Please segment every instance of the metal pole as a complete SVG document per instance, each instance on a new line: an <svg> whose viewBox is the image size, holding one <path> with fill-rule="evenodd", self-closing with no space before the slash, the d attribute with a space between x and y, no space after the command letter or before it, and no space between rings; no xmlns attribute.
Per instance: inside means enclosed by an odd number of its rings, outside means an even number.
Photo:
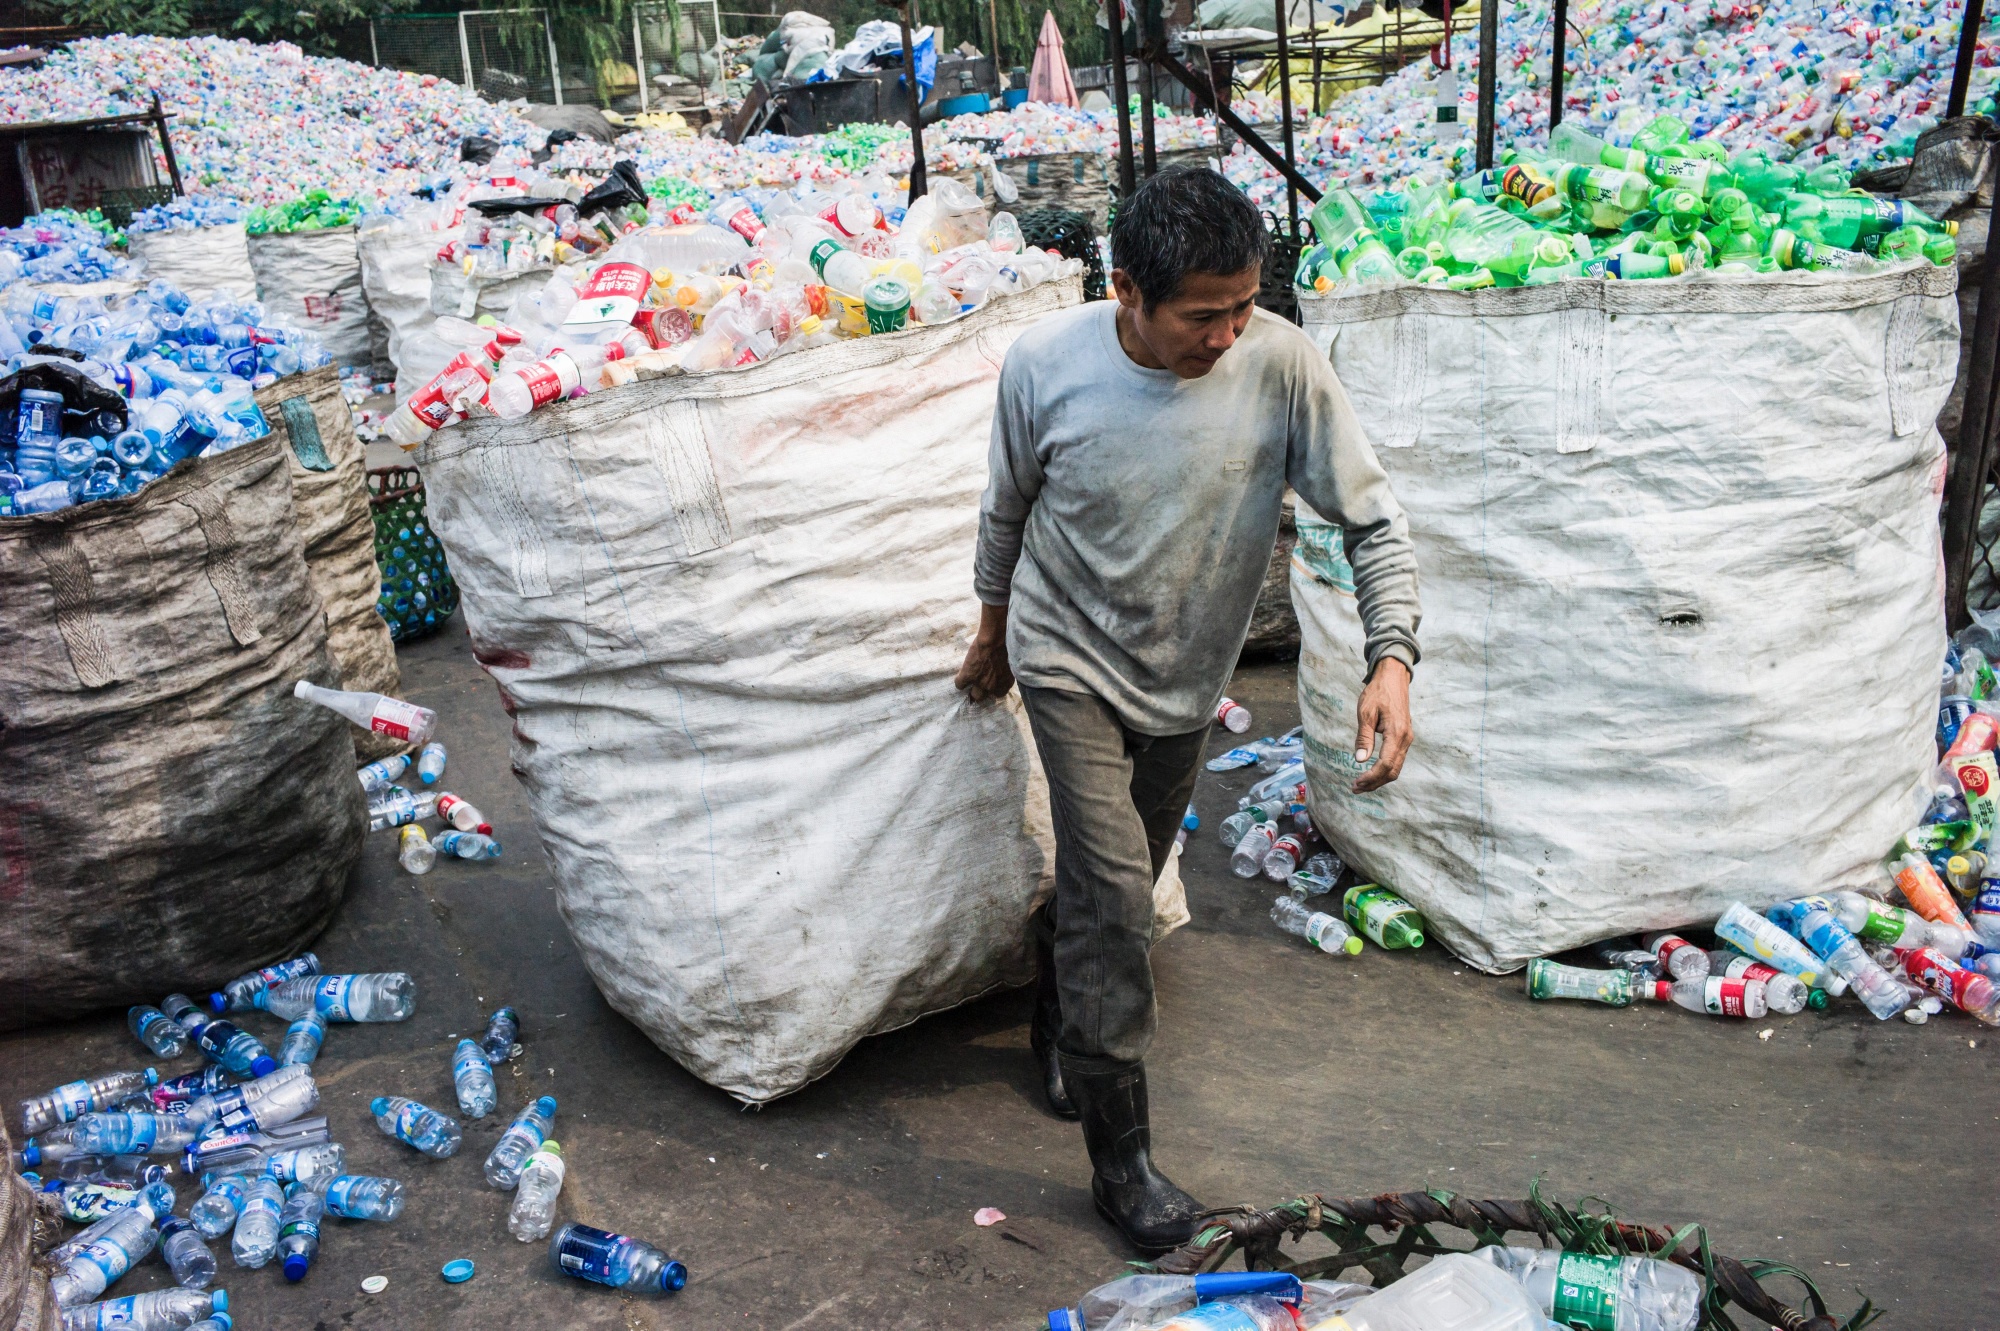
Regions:
<svg viewBox="0 0 2000 1331"><path fill-rule="evenodd" d="M1481 0L1479 35L1479 53L1480 63L1477 85L1477 136L1475 149L1477 169L1486 170L1492 168L1494 153L1498 15L1502 0Z"/></svg>
<svg viewBox="0 0 2000 1331"><path fill-rule="evenodd" d="M1297 191L1291 182L1296 173L1289 58L1288 19L1287 11L1290 0L1275 0L1277 52L1280 93L1283 153L1287 170L1286 185L1289 234L1296 241L1299 232Z"/></svg>
<svg viewBox="0 0 2000 1331"><path fill-rule="evenodd" d="M472 72L472 63L470 58L464 11L456 13L465 89L471 90L475 88Z"/></svg>
<svg viewBox="0 0 2000 1331"><path fill-rule="evenodd" d="M1163 51L1158 56L1159 64L1225 125L1229 127L1243 143L1261 156L1289 180L1292 185L1311 203L1317 203L1323 196L1319 189L1286 164L1282 155L1230 109L1226 95L1200 79L1171 55Z"/></svg>
<svg viewBox="0 0 2000 1331"><path fill-rule="evenodd" d="M1945 113L1947 118L1962 115L1974 63L1978 34L1983 18L1983 0L1966 0L1952 82Z"/></svg>
<svg viewBox="0 0 2000 1331"><path fill-rule="evenodd" d="M903 77L907 90L913 157L907 201L911 203L927 194L927 171L921 121L921 97L916 83L913 45L911 35L910 16L915 7L915 0L907 0L908 8L898 8L904 70Z"/></svg>
<svg viewBox="0 0 2000 1331"><path fill-rule="evenodd" d="M1964 598L1969 581L1982 495L1993 463L1994 392L1996 380L1996 355L2000 353L2000 263L1985 263L1969 360L1967 388L1957 442L1949 454L1943 522L1943 546L1946 568L1946 605L1948 629L1955 632L1970 622ZM1996 196L1989 218L1989 228L2000 219L2000 192Z"/></svg>
<svg viewBox="0 0 2000 1331"><path fill-rule="evenodd" d="M1553 43L1550 86L1550 116L1549 123L1551 132L1560 124L1563 112L1563 94L1565 71L1568 0L1554 0L1553 13Z"/></svg>
<svg viewBox="0 0 2000 1331"><path fill-rule="evenodd" d="M381 64L375 21L371 18L369 22L369 29L372 64L379 68Z"/></svg>
<svg viewBox="0 0 2000 1331"><path fill-rule="evenodd" d="M1123 0L1107 0L1109 49L1119 141L1118 172L1121 199L1129 198L1136 188L1123 30L1124 23Z"/></svg>
<svg viewBox="0 0 2000 1331"><path fill-rule="evenodd" d="M1151 60L1145 58L1142 50L1141 123L1142 163L1145 176L1150 179L1158 170L1154 114L1155 86L1156 70Z"/></svg>
<svg viewBox="0 0 2000 1331"><path fill-rule="evenodd" d="M634 63L637 77L641 114L646 112L649 105L645 56L637 7L632 10L632 24Z"/></svg>
<svg viewBox="0 0 2000 1331"><path fill-rule="evenodd" d="M543 9L544 27L551 65L551 72L554 104L560 106L564 104L564 100L559 58L554 40L547 10Z"/></svg>

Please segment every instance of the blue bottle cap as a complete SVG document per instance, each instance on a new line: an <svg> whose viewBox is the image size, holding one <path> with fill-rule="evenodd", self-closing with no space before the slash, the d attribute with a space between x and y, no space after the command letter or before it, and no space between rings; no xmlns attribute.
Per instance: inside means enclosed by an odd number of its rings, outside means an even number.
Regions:
<svg viewBox="0 0 2000 1331"><path fill-rule="evenodd" d="M156 1068L148 1067L143 1070L143 1073L147 1086L151 1087L158 1084L159 1080L159 1075Z"/></svg>
<svg viewBox="0 0 2000 1331"><path fill-rule="evenodd" d="M670 1260L662 1268L659 1280L661 1291L670 1293L678 1291L684 1287L687 1281L687 1269L679 1260Z"/></svg>
<svg viewBox="0 0 2000 1331"><path fill-rule="evenodd" d="M229 1304L228 1291L221 1289L216 1289L212 1297L212 1309L217 1313L225 1313Z"/></svg>
<svg viewBox="0 0 2000 1331"><path fill-rule="evenodd" d="M253 1078L261 1078L276 1070L277 1066L276 1060L267 1055L262 1055L253 1061L251 1068Z"/></svg>
<svg viewBox="0 0 2000 1331"><path fill-rule="evenodd" d="M284 1258L283 1271L286 1280L295 1283L302 1280L308 1272L311 1260L303 1253L291 1253Z"/></svg>
<svg viewBox="0 0 2000 1331"><path fill-rule="evenodd" d="M470 1259L455 1259L445 1264L441 1269L441 1275L447 1283L461 1283L471 1279L475 1271L475 1264Z"/></svg>
<svg viewBox="0 0 2000 1331"><path fill-rule="evenodd" d="M222 992L212 992L208 997L208 1004L216 1013L221 1014L227 1011L227 998Z"/></svg>
<svg viewBox="0 0 2000 1331"><path fill-rule="evenodd" d="M233 1326L233 1319L225 1312L217 1312L212 1315L212 1319L219 1322L226 1331L230 1331Z"/></svg>
<svg viewBox="0 0 2000 1331"><path fill-rule="evenodd" d="M34 1166L41 1163L42 1155L40 1147L34 1140L30 1139L23 1144L20 1152L22 1163L28 1166Z"/></svg>

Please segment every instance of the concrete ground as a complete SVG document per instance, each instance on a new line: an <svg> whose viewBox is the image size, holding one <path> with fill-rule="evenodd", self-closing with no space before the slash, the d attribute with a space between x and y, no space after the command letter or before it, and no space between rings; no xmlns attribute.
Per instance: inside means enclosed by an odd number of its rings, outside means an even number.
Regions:
<svg viewBox="0 0 2000 1331"><path fill-rule="evenodd" d="M459 625L402 653L406 696L439 710L452 759L446 784L486 810L508 850L497 864L446 863L420 880L399 871L390 834L372 837L345 904L316 948L331 970L407 969L419 981L419 1011L402 1025L334 1027L317 1072L351 1171L393 1175L410 1185L406 1214L389 1226L329 1221L319 1262L301 1286L287 1286L276 1268L221 1273L243 1331L413 1328L1029 1327L1134 1256L1093 1212L1079 1131L1042 1111L1027 1046L1025 992L998 996L862 1043L833 1074L796 1095L755 1112L691 1078L600 1000L561 924L524 799L508 772L507 723ZM1271 1203L1307 1189L1345 1197L1424 1187L1519 1198L1538 1175L1552 1198L1600 1197L1645 1222L1705 1221L1718 1252L1783 1259L1812 1272L1842 1312L1865 1290L1901 1329L1993 1327L2000 1289L1992 1230L1990 1162L2000 1153L1994 1039L1962 1017L1878 1024L1850 1002L1829 1013L1751 1023L1706 1019L1671 1008L1528 1003L1519 980L1473 973L1439 949L1334 960L1275 930L1267 916L1273 887L1232 878L1212 828L1249 780L1204 774L1196 802L1207 820L1183 860L1194 921L1157 949L1161 1034L1151 1063L1158 1159L1182 1184L1209 1202ZM568 1173L561 1215L648 1237L687 1262L692 1280L675 1299L638 1298L562 1279L504 1228L510 1197L484 1187L478 1167L513 1108L541 1092L557 1095ZM527 1053L501 1073L502 1115L469 1125L460 1155L434 1163L381 1136L364 1113L373 1094L403 1091L450 1110L452 1044L501 1002L521 1011ZM144 1062L117 1013L0 1040L0 1103L71 1078ZM1270 734L1296 721L1290 667L1246 667L1233 690ZM459 1256L478 1263L471 1283L444 1285L438 1267ZM118 1295L167 1283L155 1262L115 1286ZM1009 1220L975 1228L973 1211L992 1205ZM379 1272L390 1285L372 1297L359 1284ZM281 1025L248 1020L275 1047Z"/></svg>

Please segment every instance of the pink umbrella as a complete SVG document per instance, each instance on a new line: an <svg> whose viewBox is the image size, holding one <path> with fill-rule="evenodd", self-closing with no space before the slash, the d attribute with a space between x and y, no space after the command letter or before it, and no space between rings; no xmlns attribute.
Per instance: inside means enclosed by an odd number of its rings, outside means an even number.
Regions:
<svg viewBox="0 0 2000 1331"><path fill-rule="evenodd" d="M1052 12L1045 10L1029 80L1029 100L1078 107L1079 101L1064 52L1063 39Z"/></svg>

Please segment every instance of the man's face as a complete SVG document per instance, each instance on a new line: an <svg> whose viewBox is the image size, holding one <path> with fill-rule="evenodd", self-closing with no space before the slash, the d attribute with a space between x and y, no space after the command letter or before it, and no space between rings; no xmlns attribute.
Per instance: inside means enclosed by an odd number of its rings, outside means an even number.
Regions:
<svg viewBox="0 0 2000 1331"><path fill-rule="evenodd" d="M1251 318L1261 278L1260 268L1252 267L1235 274L1196 272L1187 273L1180 293L1147 310L1136 286L1123 270L1113 270L1112 279L1119 300L1129 314L1133 331L1162 366L1185 380L1204 377L1242 333Z"/></svg>

